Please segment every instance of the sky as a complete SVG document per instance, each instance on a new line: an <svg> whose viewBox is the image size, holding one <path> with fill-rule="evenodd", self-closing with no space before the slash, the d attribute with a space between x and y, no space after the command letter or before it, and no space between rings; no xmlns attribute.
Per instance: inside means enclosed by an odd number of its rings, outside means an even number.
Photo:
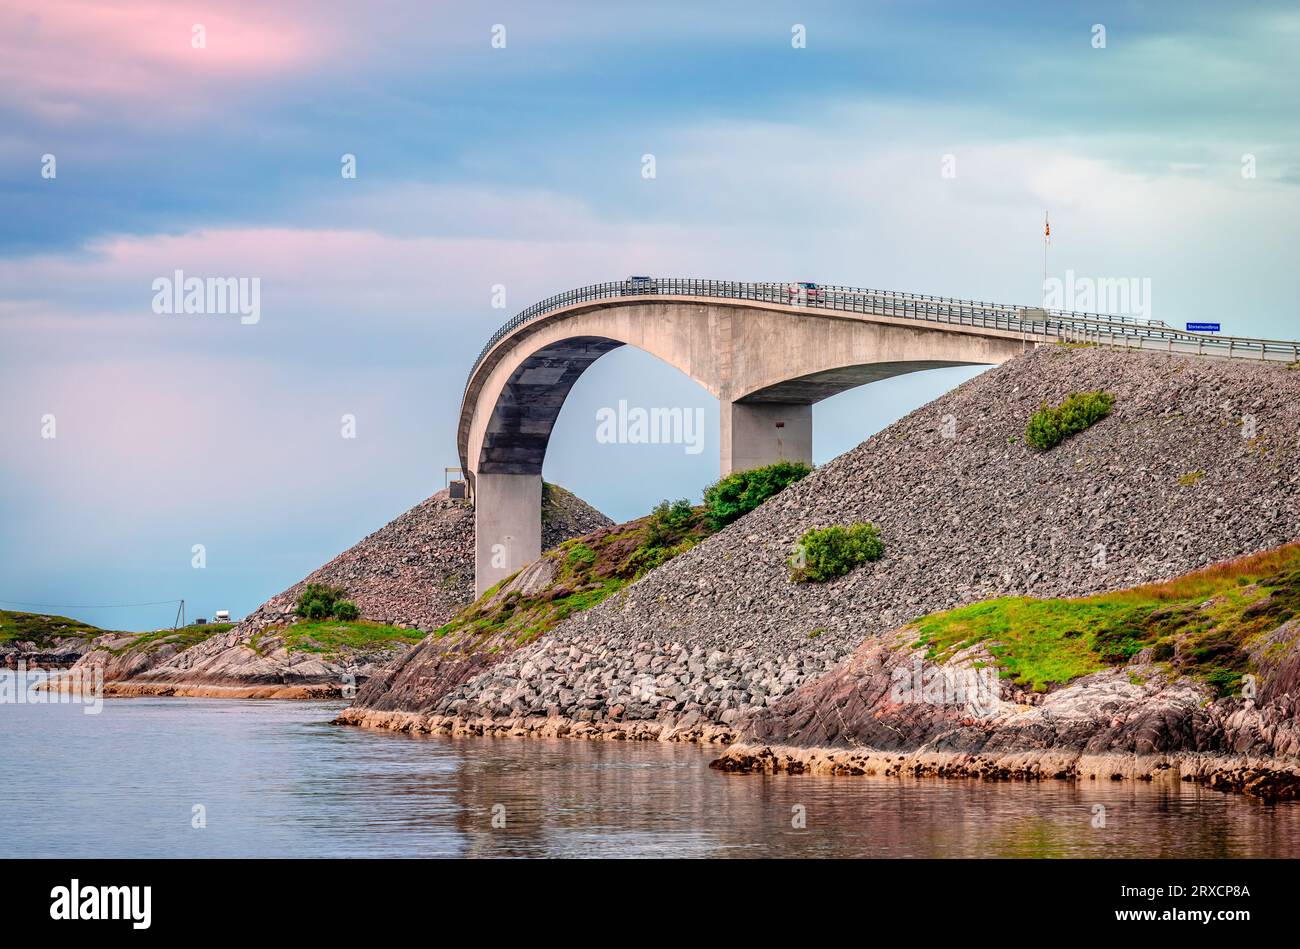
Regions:
<svg viewBox="0 0 1300 949"><path fill-rule="evenodd" d="M1300 337L1300 12L1293 3L676 3L409 3L6 0L0 7L0 601L0 608L33 602L111 629L169 626L180 597L193 618L226 608L239 617L444 485L466 373L487 337L519 309L561 290L634 274L765 281L806 280L1024 304L1042 302L1044 211L1052 216L1049 276L1147 281L1152 319L1215 322L1234 335ZM576 384L552 437L544 473L619 520L641 515L661 498L698 497L719 472L716 401L678 372L626 346L603 357ZM814 407L814 457L820 464L981 370L969 367L914 374L849 391ZM623 399L631 405L705 409L705 446L599 444L595 413ZM183 274L259 281L258 316L157 312L155 281Z"/></svg>

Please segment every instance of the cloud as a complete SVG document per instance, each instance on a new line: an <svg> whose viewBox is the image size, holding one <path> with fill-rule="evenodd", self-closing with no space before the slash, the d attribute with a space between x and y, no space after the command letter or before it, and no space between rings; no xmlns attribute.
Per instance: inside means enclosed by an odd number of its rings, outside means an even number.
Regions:
<svg viewBox="0 0 1300 949"><path fill-rule="evenodd" d="M623 234L624 240L601 239L601 235L564 234L545 239L425 237L397 237L371 230L288 227L237 227L171 235L122 235L93 242L85 251L0 259L0 319L17 346L18 335L78 333L78 342L150 344L165 352L176 346L198 346L202 338L224 347L233 339L266 339L284 348L283 357L295 357L289 344L297 340L306 355L319 355L311 339L346 338L363 332L378 341L413 329L422 334L455 332L484 321L504 322L509 314L489 308L494 285L506 285L508 302L520 308L566 282L606 279L627 269L627 261L653 261L663 243L648 235ZM151 308L155 278L172 277L176 269L191 277L246 277L260 280L262 321L233 335L237 317L156 315Z"/></svg>
<svg viewBox="0 0 1300 949"><path fill-rule="evenodd" d="M15 0L0 10L0 170L6 181L0 236L0 511L10 531L0 564L19 586L82 585L126 564L175 555L204 537L239 553L247 571L230 606L246 609L442 484L439 467L454 463L454 424L466 370L488 335L518 310L559 290L634 273L763 280L808 279L1012 302L1035 301L1042 275L1042 210L1053 212L1052 272L1152 279L1154 317L1219 321L1234 332L1294 336L1300 191L1296 186L1296 15L1271 6L1240 12L1187 3L1173 25L1138 8L1103 4L1083 15L1028 2L997 15L971 5L751 10L752 4L579 5L556 15L529 3L480 6L321 2L121 5ZM153 314L151 282L178 269L192 276L255 276L262 281L262 320ZM850 393L822 409L818 451L835 450L943 384L917 375L902 389ZM627 351L583 377L580 398L606 405L633 375L670 404L693 404L699 392ZM621 513L645 510L644 479L616 479L576 450L553 468L570 479L586 471ZM651 480L666 497L698 492L701 471L662 467ZM338 415L358 414L362 440L339 439ZM39 417L58 414L60 441L39 441ZM57 152L59 179L39 179L39 156ZM808 50L789 47L790 23L808 23ZM1107 50L1087 44L1094 18L1108 24ZM493 22L509 26L509 50L488 47ZM358 155L359 179L339 178L341 153ZM1240 177L1243 152L1257 155L1258 179ZM657 155L658 178L640 177L642 153ZM207 49L190 47L192 23L207 27ZM489 305L496 284L506 286L506 309ZM939 174L946 154L956 156L956 178ZM588 444L589 417L570 429Z"/></svg>
<svg viewBox="0 0 1300 949"><path fill-rule="evenodd" d="M126 4L107 4L90 0L8 0L0 15L0 99L6 106L58 123L103 119L96 111L106 108L117 114L145 111L155 122L161 113L202 114L207 97L237 83L285 74L322 61L334 49L330 34L303 8L254 3L211 5L142 0ZM204 48L194 48L195 25L203 27Z"/></svg>

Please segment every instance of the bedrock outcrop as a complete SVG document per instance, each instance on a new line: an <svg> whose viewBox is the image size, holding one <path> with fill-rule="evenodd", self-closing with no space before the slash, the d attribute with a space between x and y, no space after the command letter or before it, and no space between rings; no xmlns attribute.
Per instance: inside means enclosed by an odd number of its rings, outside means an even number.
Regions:
<svg viewBox="0 0 1300 949"><path fill-rule="evenodd" d="M737 739L712 767L733 772L963 776L995 779L1190 780L1270 798L1300 798L1300 693L1295 683L1296 624L1293 619L1261 643L1250 696L1216 697L1210 686L1141 655L1128 664L1087 675L1042 694L1015 687L1002 678L980 674L993 660L981 643L943 663L929 662L924 648L911 648L913 629L869 639L847 663L740 722ZM1269 649L1285 643L1286 652Z"/></svg>

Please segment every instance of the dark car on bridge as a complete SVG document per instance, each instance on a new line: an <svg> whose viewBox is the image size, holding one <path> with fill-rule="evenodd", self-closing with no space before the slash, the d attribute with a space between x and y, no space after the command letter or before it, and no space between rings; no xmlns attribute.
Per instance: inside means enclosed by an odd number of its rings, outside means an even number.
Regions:
<svg viewBox="0 0 1300 949"><path fill-rule="evenodd" d="M622 292L626 294L649 293L655 292L657 284L653 277L647 276L630 276L625 279Z"/></svg>

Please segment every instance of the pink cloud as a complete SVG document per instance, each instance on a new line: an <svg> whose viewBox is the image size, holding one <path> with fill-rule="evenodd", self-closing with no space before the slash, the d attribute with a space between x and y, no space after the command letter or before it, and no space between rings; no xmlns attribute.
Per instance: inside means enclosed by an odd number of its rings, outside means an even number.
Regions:
<svg viewBox="0 0 1300 949"><path fill-rule="evenodd" d="M211 5L145 0L129 3L106 3L93 0L8 0L0 9L0 97L13 105L53 119L73 119L93 112L96 106L118 103L180 111L198 106L190 98L208 90L219 91L231 81L287 74L322 59L333 44L308 9L254 3ZM194 25L204 27L204 48L193 47Z"/></svg>
<svg viewBox="0 0 1300 949"><path fill-rule="evenodd" d="M0 322L8 331L40 334L78 327L79 332L119 334L133 326L146 332L160 320L151 310L152 281L181 269L187 277L259 277L262 288L262 312L268 326L291 313L297 316L354 313L376 328L399 326L416 314L424 327L440 321L456 324L467 311L500 322L538 298L571 286L645 269L671 269L670 250L679 235L648 227L635 234L610 226L596 232L527 239L497 237L395 236L367 229L267 228L205 229L177 235L122 235L94 242L79 252L0 259ZM496 283L508 289L506 311L485 311Z"/></svg>

